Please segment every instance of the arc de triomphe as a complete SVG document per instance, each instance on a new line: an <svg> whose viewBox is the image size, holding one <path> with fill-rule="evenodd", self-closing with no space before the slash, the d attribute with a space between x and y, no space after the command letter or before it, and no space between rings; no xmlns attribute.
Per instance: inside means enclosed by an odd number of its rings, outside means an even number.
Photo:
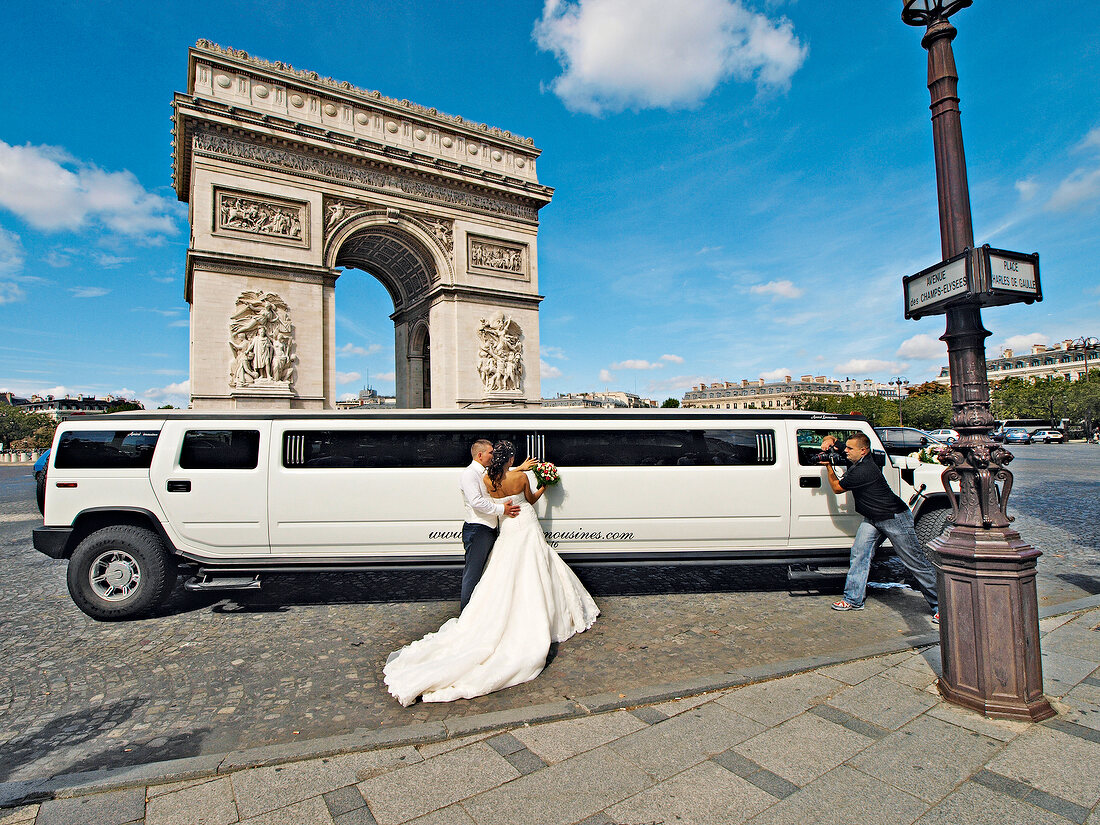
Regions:
<svg viewBox="0 0 1100 825"><path fill-rule="evenodd" d="M540 398L537 259L538 211L550 201L554 190L537 183L536 160L540 153L531 140L292 68L201 40L189 52L188 92L174 97L173 176L178 198L188 203L191 231L184 288L190 311L190 389L194 408L333 408L336 395L335 284L343 268L362 269L383 283L394 302L397 405L408 408L537 404Z"/></svg>

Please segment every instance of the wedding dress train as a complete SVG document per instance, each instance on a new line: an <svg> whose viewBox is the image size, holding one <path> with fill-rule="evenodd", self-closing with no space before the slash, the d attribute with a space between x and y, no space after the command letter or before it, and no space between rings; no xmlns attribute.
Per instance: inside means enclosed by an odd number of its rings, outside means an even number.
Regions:
<svg viewBox="0 0 1100 825"><path fill-rule="evenodd" d="M577 577L546 542L535 511L522 494L508 497L522 509L515 518L502 518L500 532L481 579L461 615L444 623L440 629L389 655L383 671L389 692L405 707L421 696L425 702L443 702L482 695L534 679L543 670L551 642L560 642L591 627L600 611Z"/></svg>

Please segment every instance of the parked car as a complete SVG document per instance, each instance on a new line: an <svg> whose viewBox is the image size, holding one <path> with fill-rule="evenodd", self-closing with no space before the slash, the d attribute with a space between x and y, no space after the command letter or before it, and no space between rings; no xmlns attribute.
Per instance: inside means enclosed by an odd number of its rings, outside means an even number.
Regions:
<svg viewBox="0 0 1100 825"><path fill-rule="evenodd" d="M946 447L946 443L936 438L929 433L915 428L903 427L879 427L874 429L882 441L887 453L891 455L900 456L908 455L914 452L932 447Z"/></svg>
<svg viewBox="0 0 1100 825"><path fill-rule="evenodd" d="M929 435L945 443L950 444L954 443L959 437L958 431L951 429L938 429L930 432Z"/></svg>
<svg viewBox="0 0 1100 825"><path fill-rule="evenodd" d="M1004 431L1003 438L1003 443L1008 444L1028 444L1032 443L1032 438L1025 428L1009 428Z"/></svg>
<svg viewBox="0 0 1100 825"><path fill-rule="evenodd" d="M1065 443L1067 439L1064 433L1058 430L1051 430L1039 430L1031 434L1032 442L1039 443Z"/></svg>
<svg viewBox="0 0 1100 825"><path fill-rule="evenodd" d="M44 507L46 488L46 480L51 450L46 450L35 463L33 468L33 472L36 484L36 498L40 513L44 513Z"/></svg>

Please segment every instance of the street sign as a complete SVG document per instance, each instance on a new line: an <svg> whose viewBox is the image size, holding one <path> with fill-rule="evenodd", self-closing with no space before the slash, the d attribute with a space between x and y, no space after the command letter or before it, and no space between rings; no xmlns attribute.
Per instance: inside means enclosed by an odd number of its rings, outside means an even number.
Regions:
<svg viewBox="0 0 1100 825"><path fill-rule="evenodd" d="M925 315L945 312L947 304L970 296L971 253L969 249L963 253L904 279L905 318L919 318Z"/></svg>
<svg viewBox="0 0 1100 825"><path fill-rule="evenodd" d="M916 319L928 315L945 314L950 307L963 304L985 307L1021 302L1031 303L1042 300L1039 272L1038 253L1028 254L990 248L988 244L976 249L969 249L958 255L903 279L903 294L906 319Z"/></svg>

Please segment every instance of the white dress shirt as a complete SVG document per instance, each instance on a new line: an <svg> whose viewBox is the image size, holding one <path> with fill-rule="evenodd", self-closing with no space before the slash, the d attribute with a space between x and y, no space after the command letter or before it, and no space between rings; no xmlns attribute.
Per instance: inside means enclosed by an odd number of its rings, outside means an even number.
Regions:
<svg viewBox="0 0 1100 825"><path fill-rule="evenodd" d="M465 522L470 523L482 524L493 529L498 527L499 517L504 514L504 501L489 498L484 481L486 471L484 466L475 460L461 474L460 486L466 513Z"/></svg>

